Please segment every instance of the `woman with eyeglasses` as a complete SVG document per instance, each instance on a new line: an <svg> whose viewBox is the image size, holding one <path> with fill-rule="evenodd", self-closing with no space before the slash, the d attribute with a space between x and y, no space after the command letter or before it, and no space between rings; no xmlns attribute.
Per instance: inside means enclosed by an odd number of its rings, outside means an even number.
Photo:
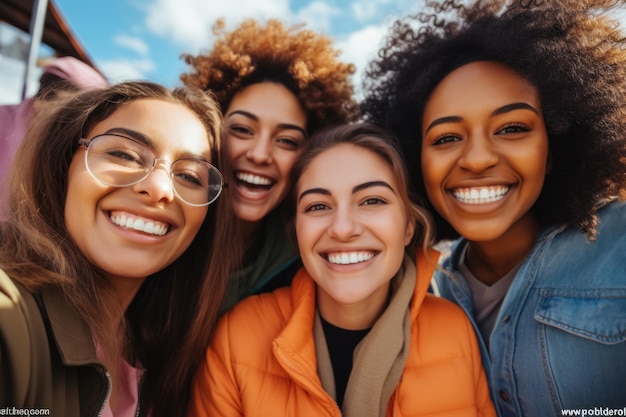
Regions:
<svg viewBox="0 0 626 417"><path fill-rule="evenodd" d="M269 20L264 25L250 18L231 31L227 31L222 20L216 24L215 33L217 38L210 51L196 55L183 55L191 70L180 77L185 84L197 86L215 96L223 112L225 121L226 151L232 164L233 186L233 208L239 221L239 240L243 254L242 265L233 272L223 309L227 309L246 296L268 291L290 283L300 265L298 252L287 237L281 212L283 202L291 187L291 170L311 134L320 128L353 120L357 117L357 107L352 98L353 88L350 78L355 67L337 59L339 51L333 48L331 38L300 26L286 27L278 20Z"/></svg>
<svg viewBox="0 0 626 417"><path fill-rule="evenodd" d="M34 122L16 158L9 187L8 218L0 230L0 406L46 410L54 416L168 416L184 414L189 398L190 378L210 339L232 265L234 216L229 215L232 203L221 192L224 184L217 155L222 124L217 104L199 89L185 87L172 90L147 82L131 82L81 94L48 107Z"/></svg>

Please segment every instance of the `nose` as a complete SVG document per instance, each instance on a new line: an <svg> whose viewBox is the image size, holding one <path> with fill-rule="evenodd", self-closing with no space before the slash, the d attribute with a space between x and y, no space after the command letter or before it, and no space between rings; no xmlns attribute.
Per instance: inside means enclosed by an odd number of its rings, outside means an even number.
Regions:
<svg viewBox="0 0 626 417"><path fill-rule="evenodd" d="M499 160L499 157L496 149L490 137L482 132L477 132L466 139L461 156L459 160L459 165L468 170L474 172L481 172L497 164Z"/></svg>
<svg viewBox="0 0 626 417"><path fill-rule="evenodd" d="M139 193L148 196L149 200L155 202L170 202L174 200L175 194L170 173L169 162L164 160L158 160L152 171L141 181L133 186L134 190Z"/></svg>
<svg viewBox="0 0 626 417"><path fill-rule="evenodd" d="M271 139L268 135L263 134L251 140L251 145L246 154L246 157L251 161L255 163L260 165L269 164L272 162L272 158Z"/></svg>
<svg viewBox="0 0 626 417"><path fill-rule="evenodd" d="M331 223L329 229L329 235L336 240L344 241L348 241L362 233L362 226L353 210L347 206L340 206L336 208L331 219Z"/></svg>

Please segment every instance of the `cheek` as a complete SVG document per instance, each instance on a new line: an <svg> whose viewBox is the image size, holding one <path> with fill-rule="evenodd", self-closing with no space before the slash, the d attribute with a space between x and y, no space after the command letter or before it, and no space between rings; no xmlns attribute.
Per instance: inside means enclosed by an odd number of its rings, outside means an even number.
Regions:
<svg viewBox="0 0 626 417"><path fill-rule="evenodd" d="M193 207L189 206L185 208L185 221L186 233L188 236L189 243L191 242L201 227L208 213L208 207Z"/></svg>
<svg viewBox="0 0 626 417"><path fill-rule="evenodd" d="M422 172L422 176L425 190L429 199L431 200L436 200L442 187L443 173L443 164L434 163L431 155L427 153L423 153L421 162Z"/></svg>
<svg viewBox="0 0 626 417"><path fill-rule="evenodd" d="M276 156L276 161L283 178L288 181L290 179L290 175L293 168L301 153L302 152L290 152L284 151Z"/></svg>
<svg viewBox="0 0 626 417"><path fill-rule="evenodd" d="M316 237L319 233L319 228L312 219L301 219L296 218L295 223L295 231L297 243L302 256L305 257L312 251L315 243Z"/></svg>
<svg viewBox="0 0 626 417"><path fill-rule="evenodd" d="M247 151L248 147L246 141L236 139L230 136L227 136L226 141L226 148L228 157L233 160L239 157Z"/></svg>

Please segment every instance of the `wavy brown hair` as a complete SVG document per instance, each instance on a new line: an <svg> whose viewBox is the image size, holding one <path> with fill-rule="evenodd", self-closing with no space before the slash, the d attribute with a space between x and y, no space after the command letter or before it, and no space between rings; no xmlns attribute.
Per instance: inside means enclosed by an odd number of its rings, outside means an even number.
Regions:
<svg viewBox="0 0 626 417"><path fill-rule="evenodd" d="M181 75L182 82L213 93L225 112L235 94L247 86L259 82L270 81L282 84L295 94L307 114L307 129L310 134L319 128L357 119L357 106L352 97L354 90L350 77L355 71L354 65L337 60L340 52L332 47L330 38L307 29L300 25L287 28L278 20L271 19L263 26L253 19L247 19L231 32L225 30L223 21L219 20L213 28L217 38L210 51L197 55L183 54L184 61L192 67L192 71Z"/></svg>
<svg viewBox="0 0 626 417"><path fill-rule="evenodd" d="M613 0L476 0L472 2L450 0L446 1L428 1L423 12L396 21L377 59L368 68L364 85L366 97L361 106L365 119L390 129L399 137L408 163L413 184L419 195L426 197L420 166L421 120L427 99L440 81L453 70L467 63L482 60L498 62L511 68L538 89L548 134L551 170L533 210L540 223L545 226L560 223L572 224L593 237L598 220L597 205L599 201L619 195L625 196L626 179L626 38L615 17L620 8L624 12L624 2ZM459 237L446 221L433 210L439 239Z"/></svg>
<svg viewBox="0 0 626 417"><path fill-rule="evenodd" d="M216 101L197 88L185 87L170 90L156 84L145 82L127 82L106 89L89 91L67 98L61 98L38 113L17 155L11 171L5 215L8 219L0 228L0 265L7 274L34 293L47 286L59 287L69 303L85 321L104 350L108 366L114 375L119 355L124 354L139 361L145 370L141 393L142 406L154 416L168 416L184 414L189 398L191 379L208 343L217 320L218 310L237 248L231 237L236 226L227 189L211 207L195 238L183 255L163 270L147 278L125 313L113 289L100 270L88 261L71 239L65 224L64 213L69 167L81 139L98 123L122 108L127 103L141 99L153 99L182 104L191 110L205 126L213 150L212 161L228 178L230 169L223 165L229 162L218 159L217 151L222 129L222 120Z"/></svg>

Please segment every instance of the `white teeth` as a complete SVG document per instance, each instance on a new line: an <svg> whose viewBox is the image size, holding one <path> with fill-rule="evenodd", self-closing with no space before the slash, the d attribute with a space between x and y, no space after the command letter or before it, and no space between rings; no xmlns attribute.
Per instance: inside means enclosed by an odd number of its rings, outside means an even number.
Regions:
<svg viewBox="0 0 626 417"><path fill-rule="evenodd" d="M157 222L150 221L146 221L142 219L135 219L131 217L124 215L119 216L111 215L110 217L112 222L117 225L123 227L131 229L136 230L149 234L157 235L158 236L162 236L166 234L168 230L168 225Z"/></svg>
<svg viewBox="0 0 626 417"><path fill-rule="evenodd" d="M497 186L495 187L485 187L471 188L457 189L453 191L454 197L460 201L467 204L481 204L493 202L500 200L509 190L509 186Z"/></svg>
<svg viewBox="0 0 626 417"><path fill-rule="evenodd" d="M369 260L374 257L374 253L369 251L362 251L358 252L328 253L328 260L330 263L343 265L354 264L364 262Z"/></svg>
<svg viewBox="0 0 626 417"><path fill-rule="evenodd" d="M242 172L237 172L235 177L239 180L250 184L266 186L271 184L272 180L269 178Z"/></svg>

